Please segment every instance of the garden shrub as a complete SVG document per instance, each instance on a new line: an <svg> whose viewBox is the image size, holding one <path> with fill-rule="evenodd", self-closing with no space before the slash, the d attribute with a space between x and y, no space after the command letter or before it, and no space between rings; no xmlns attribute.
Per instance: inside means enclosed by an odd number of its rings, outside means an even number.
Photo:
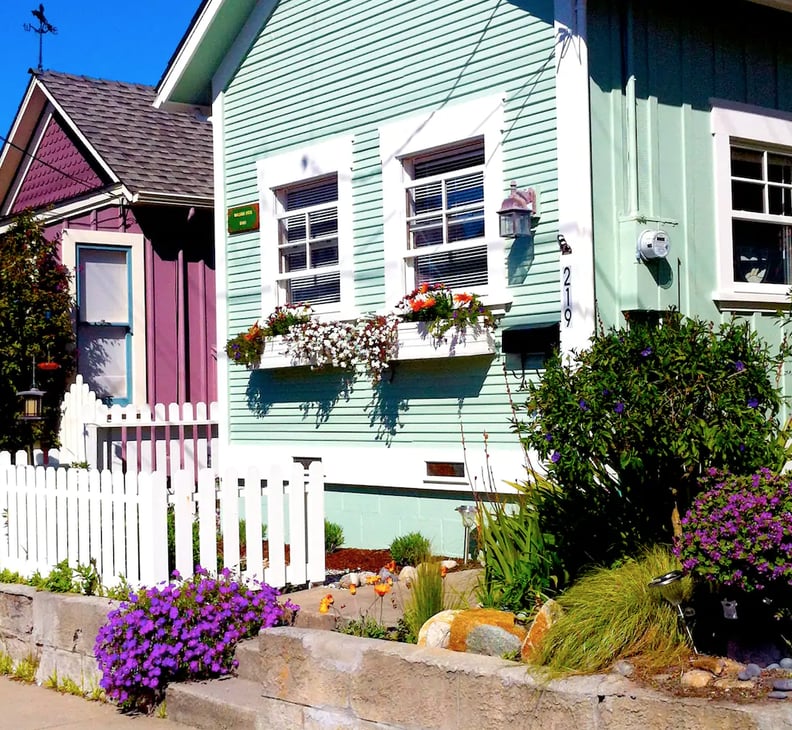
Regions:
<svg viewBox="0 0 792 730"><path fill-rule="evenodd" d="M681 561L683 568L710 583L733 587L748 592L755 591L790 597L792 582L792 486L789 475L774 475L767 468L747 477L725 474L713 469L701 480L704 489L682 520L682 533L675 545L675 553Z"/></svg>
<svg viewBox="0 0 792 730"><path fill-rule="evenodd" d="M110 699L119 703L122 708L149 710L162 699L166 685L171 681L212 677L227 674L235 667L234 650L239 641L278 623L286 610L298 609L288 602L282 607L278 602L279 591L265 584L253 583L247 586L225 569L215 579L199 568L197 574L188 580L173 582L164 586L143 589L108 615L108 621L98 630L95 652L102 676L100 684Z"/></svg>
<svg viewBox="0 0 792 730"><path fill-rule="evenodd" d="M406 566L404 565L416 566L430 558L431 554L431 544L429 539L417 532L412 532L394 539L391 544L390 551L392 559L399 565Z"/></svg>
<svg viewBox="0 0 792 730"><path fill-rule="evenodd" d="M427 620L441 611L445 608L444 583L444 578L439 562L427 561L418 565L415 579L412 583L410 593L404 607L404 619L409 635L417 638L420 629Z"/></svg>
<svg viewBox="0 0 792 730"><path fill-rule="evenodd" d="M582 577L558 598L565 612L552 626L539 646L535 662L544 666L552 673L580 672L591 673L605 671L617 660L639 658L643 667L665 667L685 656L690 650L675 610L658 589L647 586L651 580L680 567L668 548L655 546L634 559L630 558L614 568L596 568ZM686 599L690 594L690 579L685 577L682 588Z"/></svg>
<svg viewBox="0 0 792 730"><path fill-rule="evenodd" d="M553 534L565 568L573 577L586 564L606 565L624 555L634 554L640 546L659 542L672 543L673 515L684 514L698 490L698 479L709 466L744 474L765 467L779 468L785 461L784 438L777 419L783 396L769 374L781 367L786 347L774 354L746 322L732 321L718 327L669 310L657 325L637 322L624 329L597 332L587 350L573 355L568 363L557 356L549 363L540 382L534 383L514 425L525 447L535 450L546 465L550 487L539 487L536 498L544 531Z"/></svg>
<svg viewBox="0 0 792 730"><path fill-rule="evenodd" d="M343 545L344 541L344 536L342 527L336 523L331 522L325 519L324 523L325 545L325 553L332 553Z"/></svg>

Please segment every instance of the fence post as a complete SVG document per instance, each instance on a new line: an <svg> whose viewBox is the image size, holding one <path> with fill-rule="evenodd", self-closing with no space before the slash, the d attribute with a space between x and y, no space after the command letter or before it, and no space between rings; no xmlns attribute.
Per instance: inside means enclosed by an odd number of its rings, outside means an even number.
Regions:
<svg viewBox="0 0 792 730"><path fill-rule="evenodd" d="M216 514L217 497L214 473L208 469L201 469L198 474L198 501L199 541L200 547L199 556L200 566L212 573L216 573L218 564L217 557L217 537Z"/></svg>
<svg viewBox="0 0 792 730"><path fill-rule="evenodd" d="M229 469L224 475L221 482L221 497L220 504L223 541L223 557L224 567L237 572L241 571L239 532L239 489L236 473Z"/></svg>
<svg viewBox="0 0 792 730"><path fill-rule="evenodd" d="M181 577L186 578L193 575L195 567L192 542L194 506L193 501L193 493L194 487L191 473L182 470L172 473L171 482L174 488L175 549L175 566Z"/></svg>
<svg viewBox="0 0 792 730"><path fill-rule="evenodd" d="M289 565L286 569L286 580L293 585L300 585L306 582L306 487L305 470L302 464L298 462L293 462L286 492L288 499L289 529L288 537L290 548L290 558Z"/></svg>
<svg viewBox="0 0 792 730"><path fill-rule="evenodd" d="M246 569L243 574L244 578L248 579L252 578L260 580L264 580L262 541L262 514L261 491L261 478L256 466L250 466L246 473L244 487L244 496L246 527ZM271 546L272 542L268 524L268 538Z"/></svg>
<svg viewBox="0 0 792 730"><path fill-rule="evenodd" d="M307 495L306 522L308 557L307 564L308 582L323 583L325 579L324 518L325 514L324 497L324 481L323 466L320 461L314 461L309 465L306 491Z"/></svg>

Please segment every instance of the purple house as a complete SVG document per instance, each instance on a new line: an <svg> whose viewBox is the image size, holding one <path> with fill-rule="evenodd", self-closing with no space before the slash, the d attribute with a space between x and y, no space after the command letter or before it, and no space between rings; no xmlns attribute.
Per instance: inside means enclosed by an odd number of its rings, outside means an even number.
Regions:
<svg viewBox="0 0 792 730"><path fill-rule="evenodd" d="M62 260L73 272L78 371L94 391L109 403L128 404L211 401L216 399L215 286L211 123L191 109L168 111L153 109L154 87L44 71L33 75L0 156L0 232L17 212L31 208L45 221L49 235L60 238Z"/></svg>

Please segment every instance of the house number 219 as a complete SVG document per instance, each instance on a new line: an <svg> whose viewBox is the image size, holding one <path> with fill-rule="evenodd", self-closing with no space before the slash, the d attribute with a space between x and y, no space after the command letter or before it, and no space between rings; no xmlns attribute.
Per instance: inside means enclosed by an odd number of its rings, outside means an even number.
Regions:
<svg viewBox="0 0 792 730"><path fill-rule="evenodd" d="M562 312L566 327L571 326L572 314L571 287L571 269L568 265L563 268L562 281Z"/></svg>

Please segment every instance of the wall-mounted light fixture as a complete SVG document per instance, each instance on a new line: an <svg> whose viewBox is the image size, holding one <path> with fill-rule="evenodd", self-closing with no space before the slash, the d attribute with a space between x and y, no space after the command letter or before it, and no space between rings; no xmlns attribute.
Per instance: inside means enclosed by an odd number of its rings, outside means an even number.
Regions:
<svg viewBox="0 0 792 730"><path fill-rule="evenodd" d="M32 384L29 390L17 392L16 395L22 399L22 413L20 418L24 420L42 420L42 400L45 393L37 388L35 377L35 359L34 357L32 372Z"/></svg>
<svg viewBox="0 0 792 730"><path fill-rule="evenodd" d="M504 238L514 238L531 235L540 221L537 212L537 199L536 192L532 187L524 190L517 190L516 182L511 182L510 196L504 199L498 212L499 218L500 236Z"/></svg>

